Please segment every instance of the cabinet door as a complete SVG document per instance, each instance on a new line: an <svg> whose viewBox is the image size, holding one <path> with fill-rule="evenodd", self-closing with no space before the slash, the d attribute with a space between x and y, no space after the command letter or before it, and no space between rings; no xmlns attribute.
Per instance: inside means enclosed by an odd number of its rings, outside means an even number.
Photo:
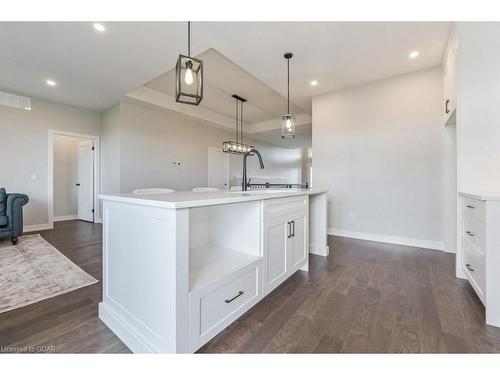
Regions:
<svg viewBox="0 0 500 375"><path fill-rule="evenodd" d="M295 272L299 268L304 265L307 261L307 251L308 247L307 232L307 221L306 216L302 215L295 216L289 217L292 224L292 235L290 239L291 244L289 248L290 252L290 257L291 265L290 263L291 272Z"/></svg>
<svg viewBox="0 0 500 375"><path fill-rule="evenodd" d="M457 48L455 44L449 51L445 61L444 72L444 79L445 121L446 122L456 108L457 104Z"/></svg>
<svg viewBox="0 0 500 375"><path fill-rule="evenodd" d="M448 87L448 93L447 93L450 103L449 110L450 108L450 114L456 109L457 103L457 51L455 47L450 54L447 71L448 71L447 75L449 80Z"/></svg>
<svg viewBox="0 0 500 375"><path fill-rule="evenodd" d="M264 289L265 293L269 292L286 279L287 275L288 249L289 241L288 243L289 226L287 218L286 216L265 220L263 226L263 242L264 240L263 248L265 260L264 278Z"/></svg>

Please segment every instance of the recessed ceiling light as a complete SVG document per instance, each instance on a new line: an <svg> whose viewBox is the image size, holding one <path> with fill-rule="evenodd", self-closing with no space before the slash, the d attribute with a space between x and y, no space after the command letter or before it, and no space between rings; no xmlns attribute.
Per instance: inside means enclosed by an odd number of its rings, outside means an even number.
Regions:
<svg viewBox="0 0 500 375"><path fill-rule="evenodd" d="M93 26L96 31L100 32L104 32L106 31L106 27L103 25L99 23L94 23Z"/></svg>
<svg viewBox="0 0 500 375"><path fill-rule="evenodd" d="M48 79L45 81L47 85L53 87L57 85L57 84L54 80L50 79Z"/></svg>
<svg viewBox="0 0 500 375"><path fill-rule="evenodd" d="M317 86L318 85L318 81L316 80L312 80L310 83L311 86Z"/></svg>
<svg viewBox="0 0 500 375"><path fill-rule="evenodd" d="M413 51L409 54L409 58L413 59L419 56L419 52L417 51Z"/></svg>

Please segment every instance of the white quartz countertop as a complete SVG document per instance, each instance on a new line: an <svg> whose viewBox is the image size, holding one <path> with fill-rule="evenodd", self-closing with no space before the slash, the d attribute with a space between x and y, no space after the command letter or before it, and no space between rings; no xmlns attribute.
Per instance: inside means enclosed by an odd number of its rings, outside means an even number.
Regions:
<svg viewBox="0 0 500 375"><path fill-rule="evenodd" d="M114 201L172 209L206 206L233 203L253 201L301 195L313 195L326 193L329 189L290 189L276 190L272 189L268 190L235 191L225 191L205 192L177 191L172 193L162 194L146 194L142 195L130 194L102 194L98 197L103 200Z"/></svg>
<svg viewBox="0 0 500 375"><path fill-rule="evenodd" d="M458 193L460 194L459 195L469 198L481 200L486 201L490 200L491 201L500 201L500 192L488 191L462 191Z"/></svg>

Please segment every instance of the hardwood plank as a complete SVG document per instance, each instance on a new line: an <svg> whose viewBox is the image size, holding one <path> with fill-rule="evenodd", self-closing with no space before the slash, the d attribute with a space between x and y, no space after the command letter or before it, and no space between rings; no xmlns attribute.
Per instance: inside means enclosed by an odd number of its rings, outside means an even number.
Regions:
<svg viewBox="0 0 500 375"><path fill-rule="evenodd" d="M467 281L456 279L454 273L454 255L430 250L329 236L331 254L328 258L310 255L310 272L299 271L202 348L199 353L313 353L402 353L406 352L415 353L500 353L500 329L485 325L484 308ZM93 285L21 308L0 315L0 346L55 346L58 353L129 353L128 348L97 318L97 305L101 299L101 283ZM43 237L88 273L101 280L101 225L74 220L56 223L54 230L41 232Z"/></svg>

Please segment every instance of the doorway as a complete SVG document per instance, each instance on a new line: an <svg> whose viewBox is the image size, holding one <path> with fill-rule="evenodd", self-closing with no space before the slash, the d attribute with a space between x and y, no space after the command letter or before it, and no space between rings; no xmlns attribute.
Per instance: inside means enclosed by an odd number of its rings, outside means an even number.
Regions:
<svg viewBox="0 0 500 375"><path fill-rule="evenodd" d="M229 189L229 161L228 154L224 153L221 149L209 147L208 154L208 187L213 187L221 189Z"/></svg>
<svg viewBox="0 0 500 375"><path fill-rule="evenodd" d="M52 130L49 133L49 171L48 175L49 185L49 226L53 228L53 222L77 219L90 222L100 222L97 196L99 183L98 162L99 157L98 146L99 140L97 136L64 132Z"/></svg>

